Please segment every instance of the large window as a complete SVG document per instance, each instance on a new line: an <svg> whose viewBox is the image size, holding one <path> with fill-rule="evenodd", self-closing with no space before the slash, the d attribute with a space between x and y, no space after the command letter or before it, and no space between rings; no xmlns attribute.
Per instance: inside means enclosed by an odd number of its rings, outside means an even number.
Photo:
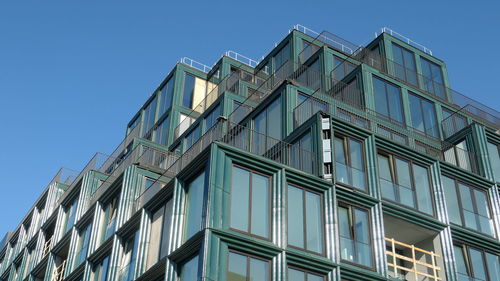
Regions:
<svg viewBox="0 0 500 281"><path fill-rule="evenodd" d="M313 166L314 168L314 156L312 152L313 151L312 142L312 135L310 130L308 130L307 133L303 134L299 139L293 142L290 153L290 166L310 173L314 173Z"/></svg>
<svg viewBox="0 0 500 281"><path fill-rule="evenodd" d="M196 119L195 117L189 116L185 114L180 113L179 120L179 122L177 130L177 135L174 137L178 137L187 130L190 126ZM187 120L184 119L188 118L187 119Z"/></svg>
<svg viewBox="0 0 500 281"><path fill-rule="evenodd" d="M274 70L273 72L277 71L280 67L290 59L290 44L287 43L287 44L280 49L274 56Z"/></svg>
<svg viewBox="0 0 500 281"><path fill-rule="evenodd" d="M73 267L74 268L83 263L87 257L87 255L90 239L92 228L92 224L88 224L87 226L83 228L79 231L77 249L75 256Z"/></svg>
<svg viewBox="0 0 500 281"><path fill-rule="evenodd" d="M347 137L339 136L335 136L335 169L337 182L343 183L355 188L367 191L365 173L364 155L363 157L364 150L362 141Z"/></svg>
<svg viewBox="0 0 500 281"><path fill-rule="evenodd" d="M444 99L446 97L445 92L444 81L442 72L440 66L426 59L422 58L421 61L422 71L424 83L424 89L428 92L439 97Z"/></svg>
<svg viewBox="0 0 500 281"><path fill-rule="evenodd" d="M187 134L185 138L185 142L184 151L186 151L195 143L199 140L200 136L200 125L198 125L192 129L190 133Z"/></svg>
<svg viewBox="0 0 500 281"><path fill-rule="evenodd" d="M500 182L500 145L489 142L487 142L487 146L489 155L490 162L494 177L497 182Z"/></svg>
<svg viewBox="0 0 500 281"><path fill-rule="evenodd" d="M201 230L202 224L203 202L205 179L205 172L203 172L197 176L193 179L187 183L186 194L187 198L186 209L185 236L186 241L196 233Z"/></svg>
<svg viewBox="0 0 500 281"><path fill-rule="evenodd" d="M375 100L375 106L376 112L384 117L397 122L401 124L404 124L403 110L401 97L400 88L390 83L380 79L373 76L373 84Z"/></svg>
<svg viewBox="0 0 500 281"><path fill-rule="evenodd" d="M118 275L118 281L131 281L135 279L135 273L136 261L139 239L139 235L138 231L126 239L123 245L123 250L121 259L120 264L120 269Z"/></svg>
<svg viewBox="0 0 500 281"><path fill-rule="evenodd" d="M397 78L407 82L413 85L417 85L417 79L415 62L414 53L394 43L392 43L393 58L395 62L394 67L395 75Z"/></svg>
<svg viewBox="0 0 500 281"><path fill-rule="evenodd" d="M232 170L230 214L230 228L268 239L270 236L270 223L271 219L270 206L270 177L237 166L233 166Z"/></svg>
<svg viewBox="0 0 500 281"><path fill-rule="evenodd" d="M486 192L478 188L474 188L445 176L443 176L442 179L444 187L445 196L449 219L451 223L457 224L491 236L494 236L492 219Z"/></svg>
<svg viewBox="0 0 500 281"><path fill-rule="evenodd" d="M109 203L105 205L104 210L102 215L100 232L99 237L98 243L99 245L113 235L115 230L117 214L119 198L118 196L115 196Z"/></svg>
<svg viewBox="0 0 500 281"><path fill-rule="evenodd" d="M228 263L227 270L226 281L266 281L270 280L270 265L268 261L259 258L238 253L234 252L228 252Z"/></svg>
<svg viewBox="0 0 500 281"><path fill-rule="evenodd" d="M352 206L343 205L338 207L340 238L341 259L345 261L362 265L371 268L373 267L372 246L369 222L369 212L366 210Z"/></svg>
<svg viewBox="0 0 500 281"><path fill-rule="evenodd" d="M150 241L147 262L147 266L148 268L154 265L157 261L161 259L167 255L169 239L170 237L170 226L172 214L173 202L174 201L170 200L168 202L152 214L151 223Z"/></svg>
<svg viewBox="0 0 500 281"><path fill-rule="evenodd" d="M98 263L93 266L92 271L92 281L107 281L108 270L109 266L109 256L106 256Z"/></svg>
<svg viewBox="0 0 500 281"><path fill-rule="evenodd" d="M195 255L197 256L192 257L181 266L180 279L182 281L195 281L199 280L199 255Z"/></svg>
<svg viewBox="0 0 500 281"><path fill-rule="evenodd" d="M160 104L158 117L161 118L166 111L171 107L173 95L174 85L174 81L173 76L163 87L160 91L160 98L159 102Z"/></svg>
<svg viewBox="0 0 500 281"><path fill-rule="evenodd" d="M454 248L458 277L457 275L459 281L468 281L475 280L493 281L500 280L500 265L499 256L492 253L475 248L463 245L455 245Z"/></svg>
<svg viewBox="0 0 500 281"><path fill-rule="evenodd" d="M217 105L204 119L204 128L203 133L204 133L213 127L217 121L217 119L221 114L221 109L219 105Z"/></svg>
<svg viewBox="0 0 500 281"><path fill-rule="evenodd" d="M287 214L288 236L288 244L291 246L322 254L324 251L324 228L322 195L318 193L306 190L293 185L288 185L287 202L287 206L288 210Z"/></svg>
<svg viewBox="0 0 500 281"><path fill-rule="evenodd" d="M416 95L417 94L410 93L409 95L411 116L412 120L412 127L427 135L438 138L438 128L436 114L435 110L434 103L431 102Z"/></svg>
<svg viewBox="0 0 500 281"><path fill-rule="evenodd" d="M143 137L147 139L151 139L152 135L152 130L151 130L155 122L156 111L157 103L157 97L155 97L146 107L144 110L144 126L142 134Z"/></svg>
<svg viewBox="0 0 500 281"><path fill-rule="evenodd" d="M182 103L181 105L187 108L195 109L205 98L206 93L207 89L207 81L204 80L189 73L185 73L184 83L183 88ZM214 84L209 83L209 92Z"/></svg>
<svg viewBox="0 0 500 281"><path fill-rule="evenodd" d="M332 75L335 83L342 80L345 76L353 71L356 67L357 66L353 64L347 61L348 60L341 59L335 56L330 56L333 60L333 68Z"/></svg>
<svg viewBox="0 0 500 281"><path fill-rule="evenodd" d="M169 128L170 130L169 124L170 120L170 116L167 116L155 130L155 134L154 142L164 145L167 145L169 133Z"/></svg>
<svg viewBox="0 0 500 281"><path fill-rule="evenodd" d="M433 198L431 194L429 175L428 169L405 159L391 155L378 154L379 177L382 197L389 200L394 201L406 206L413 208L433 216Z"/></svg>
<svg viewBox="0 0 500 281"><path fill-rule="evenodd" d="M288 281L322 281L326 280L324 276L316 273L295 268L290 267L289 266L287 270L288 276Z"/></svg>
<svg viewBox="0 0 500 281"><path fill-rule="evenodd" d="M63 230L64 230L63 234L67 233L73 226L75 222L77 205L78 203L78 198L75 198L65 209L65 224Z"/></svg>
<svg viewBox="0 0 500 281"><path fill-rule="evenodd" d="M276 144L276 141L281 139L281 134L282 128L281 123L283 119L281 107L281 97L278 97L255 117L253 120L254 130L260 134L255 133L253 137L253 151L258 154L263 154L272 145ZM275 139L268 139L268 137Z"/></svg>

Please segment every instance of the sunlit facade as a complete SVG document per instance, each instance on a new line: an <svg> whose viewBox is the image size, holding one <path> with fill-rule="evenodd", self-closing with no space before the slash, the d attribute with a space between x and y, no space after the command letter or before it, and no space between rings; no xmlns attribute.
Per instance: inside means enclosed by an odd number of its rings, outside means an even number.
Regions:
<svg viewBox="0 0 500 281"><path fill-rule="evenodd" d="M124 139L110 155L97 153L80 173L63 168L49 184L16 229L6 234L0 245L0 281L176 281L240 281L429 280L500 280L500 113L451 89L445 64L427 48L385 27L367 46L359 46L328 32L319 33L297 24L261 61L255 61L232 51L226 52L212 68L185 57L175 66L127 125Z"/></svg>

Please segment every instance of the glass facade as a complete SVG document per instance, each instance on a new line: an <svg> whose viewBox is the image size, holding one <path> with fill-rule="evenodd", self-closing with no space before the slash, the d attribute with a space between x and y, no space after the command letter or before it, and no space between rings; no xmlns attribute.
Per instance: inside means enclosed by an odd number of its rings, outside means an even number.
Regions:
<svg viewBox="0 0 500 281"><path fill-rule="evenodd" d="M487 142L487 146L491 168L495 179L498 182L500 182L500 145L492 143L493 142Z"/></svg>
<svg viewBox="0 0 500 281"><path fill-rule="evenodd" d="M326 280L325 277L315 273L304 271L294 268L288 267L287 271L288 277L288 281L322 281Z"/></svg>
<svg viewBox="0 0 500 281"><path fill-rule="evenodd" d="M482 280L487 281L500 280L500 263L499 256L476 248L463 245L454 245L454 252L456 260L457 272L457 280L462 281L478 281Z"/></svg>
<svg viewBox="0 0 500 281"><path fill-rule="evenodd" d="M442 71L440 66L424 58L421 58L421 65L424 83L424 89L428 92L434 95L443 99L446 99L446 95L443 76Z"/></svg>

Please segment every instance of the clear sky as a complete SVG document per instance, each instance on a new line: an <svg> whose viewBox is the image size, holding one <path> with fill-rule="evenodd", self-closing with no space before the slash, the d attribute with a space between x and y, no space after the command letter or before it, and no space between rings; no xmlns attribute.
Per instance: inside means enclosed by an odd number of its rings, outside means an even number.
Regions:
<svg viewBox="0 0 500 281"><path fill-rule="evenodd" d="M447 62L452 88L499 110L500 42L500 1L427 1L381 0L362 1L222 1L55 1L0 1L0 118L3 124L0 133L0 240L5 232L13 230L61 166L81 170L95 152L111 153L124 135L126 124L180 58L187 56L211 66L225 50L233 50L252 58L259 59L287 34L289 28L298 23L317 31L327 30L355 43L366 43L380 27L387 26L430 48L436 56Z"/></svg>

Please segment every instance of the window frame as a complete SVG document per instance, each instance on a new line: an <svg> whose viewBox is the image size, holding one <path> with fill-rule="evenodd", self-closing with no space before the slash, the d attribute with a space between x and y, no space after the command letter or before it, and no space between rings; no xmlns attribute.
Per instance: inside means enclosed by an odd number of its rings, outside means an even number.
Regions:
<svg viewBox="0 0 500 281"><path fill-rule="evenodd" d="M184 108L191 109L193 109L194 95L195 88L196 84L196 78L197 76L187 71L184 71L182 87L181 94L181 102L180 106ZM191 97L190 98L190 106L186 107L184 104L186 84L186 79L187 75L189 75L193 77L193 92Z"/></svg>
<svg viewBox="0 0 500 281"><path fill-rule="evenodd" d="M365 153L366 155L365 141L360 138L337 132L334 133L333 139L334 155L333 159L335 163L335 184L341 185L341 186L368 194L369 190L367 174L366 158ZM349 184L337 181L336 164L337 166L336 155L337 151L335 149L335 142L336 138L341 138L342 140L344 152L344 158L347 160L345 165L349 168L353 169L352 165L352 161L350 153L350 148L349 139L352 139L361 143L362 151L362 156L364 179L365 189L358 188ZM351 177L352 181L352 175L348 175Z"/></svg>
<svg viewBox="0 0 500 281"><path fill-rule="evenodd" d="M390 104L388 98L388 91L387 84L389 84L398 89L399 97L401 112L401 116L402 120L401 122L392 118L391 116L387 116L377 111L376 102L376 94L375 87L376 86L372 85L373 90L373 95L375 99L375 113L377 116L387 120L391 123L395 122L400 126L404 128L406 128L406 121L404 105L402 90L402 88L394 83L391 82L383 78L376 75L372 74L372 83L373 85L373 79L377 79L381 81L385 84L384 86L385 100L387 104ZM391 112L388 106L388 111L389 115L391 115Z"/></svg>
<svg viewBox="0 0 500 281"><path fill-rule="evenodd" d="M229 257L230 253L241 255L246 257L246 270L247 272L246 281L251 281L249 274L250 272L250 260L252 259L256 259L267 263L268 265L269 272L268 273L268 281L272 281L272 270L273 272L271 260L252 254L247 253L243 251L238 250L231 248L230 247L227 251L226 267L225 276L226 280L229 272Z"/></svg>
<svg viewBox="0 0 500 281"><path fill-rule="evenodd" d="M432 182L432 175L428 166L422 164L410 158L402 156L398 154L394 154L385 150L380 150L378 149L376 157L377 157L377 169L380 169L378 161L378 156L380 155L387 158L389 162L389 168L391 175L391 180L393 184L400 185L399 180L397 176L397 172L396 159L398 159L408 163L410 179L411 183L411 188L413 192L413 199L415 203L415 207L408 206L397 201L384 197L381 191L381 197L382 199L413 210L418 212L427 216L436 217L436 206L434 192ZM417 187L413 165L421 166L419 167L426 169L429 189L429 192L431 196L432 210L432 214L426 213L420 210L419 209L417 194ZM380 171L378 177L379 185L380 187L380 178L381 180ZM396 199L398 197L395 193Z"/></svg>
<svg viewBox="0 0 500 281"><path fill-rule="evenodd" d="M367 266L363 264L352 261L347 260L342 258L342 255L340 255L340 261L348 264L367 269L372 271L376 270L376 268L373 238L373 231L371 210L370 209L357 204L349 203L345 201L339 201L337 205L337 220L338 218L337 224L339 223L338 214L338 207L344 208L348 210L349 230L351 236L350 239L356 242L356 237L354 229L355 224L353 222L353 218L355 218L354 209L358 209L366 212L367 214L368 230L368 234L370 243L371 257L371 262L372 266ZM340 230L339 232L339 238L341 238ZM341 248L341 243L339 243L339 247ZM354 253L356 252L354 249Z"/></svg>
<svg viewBox="0 0 500 281"><path fill-rule="evenodd" d="M182 182L182 187L184 191L184 206L183 208L185 216L184 220L182 224L181 239L183 243L189 240L202 230L202 226L204 221L203 214L205 206L204 202L207 182L206 183L207 170L203 167L184 180ZM194 233L188 237L189 212L190 208L189 199L189 187L197 178L203 175L203 187L201 193L202 199L201 214L200 225L198 230Z"/></svg>
<svg viewBox="0 0 500 281"><path fill-rule="evenodd" d="M288 277L288 270L290 269L303 272L306 273L306 276L305 274L306 281L308 280L307 274L315 275L322 278L324 280L322 281L326 281L327 276L324 274L313 271L309 269L305 269L297 266L287 264L286 266L287 276ZM288 278L286 279L288 280Z"/></svg>
<svg viewBox="0 0 500 281"><path fill-rule="evenodd" d="M230 189L230 195L232 194L233 190L232 182L234 177L233 168L237 168L245 170L251 174L255 173L261 176L268 178L268 213L268 223L269 237L264 237L252 233L252 225L251 221L252 209L252 189L253 181L250 175L249 187L249 194L248 217L248 232L231 227L231 206L232 202L231 200L231 196L229 196L229 219L228 228L232 231L251 236L256 238L261 239L268 241L272 241L273 230L272 227L272 221L273 217L272 210L273 199L272 195L273 179L273 175L266 174L257 170L246 167L241 165L237 163L233 163L231 167Z"/></svg>
<svg viewBox="0 0 500 281"><path fill-rule="evenodd" d="M326 225L324 197L324 193L307 188L293 182L286 181L286 198L287 202L286 215L286 220L288 221L289 208L288 199L288 190L290 185L296 188L301 190L303 195L303 203L302 201L303 209L303 234L304 244L305 248L301 248L290 244L287 238L287 247L295 249L322 256L326 256L326 230L325 225ZM307 249L307 238L306 207L305 193L309 192L320 196L320 212L321 218L320 223L322 234L322 252L317 252ZM288 239L289 226L287 222L286 229Z"/></svg>
<svg viewBox="0 0 500 281"><path fill-rule="evenodd" d="M425 81L423 81L424 83L423 87L421 87L424 91L432 95L441 99L447 100L447 95L446 91L447 89L445 85L445 78L442 66L426 58L421 56L420 59L420 64L422 75L424 79L428 79L432 82L432 86L433 92L428 91L426 85ZM442 80L443 94L445 96L440 96L438 95L438 91L436 91L436 88L435 83L440 84L440 82L435 80L434 77L436 77L432 69L431 65L434 65L438 67L440 71L440 76ZM431 77L426 76L424 73L424 65L427 64L428 66L428 70L431 76Z"/></svg>
<svg viewBox="0 0 500 281"><path fill-rule="evenodd" d="M417 65L415 53L404 47L400 45L395 42L391 42L391 50L393 54L393 59L394 63L399 64L395 59L394 48L395 45L400 50L401 56L403 60L402 65L404 69L404 79L402 79L397 76L397 72L394 73L396 78L414 86L420 86L417 84L419 84L416 65ZM409 53L411 53L415 69L411 69L407 67L405 58L404 53L405 51ZM411 83L409 78L408 80L408 71L414 71L414 77L416 84Z"/></svg>
<svg viewBox="0 0 500 281"><path fill-rule="evenodd" d="M477 278L470 275L474 275L473 267L471 263L470 250L471 248L481 253L482 258L484 262L483 267L485 271L487 279L489 279L484 281L495 281L491 279L487 261L486 254L490 254L496 256L500 259L500 255L492 251L485 249L477 247L469 243L461 241L453 241L453 247L457 247L461 248L464 258L464 262L466 266L467 273L467 277L472 278ZM459 274L458 270L456 273ZM455 255L455 251L453 254ZM456 261L456 256L455 259Z"/></svg>
<svg viewBox="0 0 500 281"><path fill-rule="evenodd" d="M469 188L469 191L473 190L477 190L485 194L485 196L487 199L486 205L490 216L489 219L492 220L492 210L490 202L488 195L488 191L476 186L466 182L456 177L452 176L448 174L441 174L444 176L454 181L454 188L457 199L461 221L461 225L456 224L450 220L449 224L455 225L485 236L495 238L497 237L496 229L492 228L491 231L493 235L488 234L472 228L466 226L463 211L464 210L462 202L459 184L464 185ZM470 197L474 210L474 214L478 216L476 197ZM447 212L449 208L447 205L446 210L447 208Z"/></svg>
<svg viewBox="0 0 500 281"><path fill-rule="evenodd" d="M425 136L429 136L438 139L440 139L439 130L439 124L437 116L436 105L434 102L415 93L415 92L408 90L408 94L410 106L410 112L411 122L412 128L416 130L416 131L425 135ZM419 111L421 115L423 127L424 127L424 131L419 130L419 129L414 126L413 114L412 111L413 107L411 105L411 96L415 97L420 100L419 101ZM433 108L433 116L437 127L434 130L434 132L432 132L432 128L426 128L426 123L424 117L424 115L425 117L423 105L422 107L423 102L428 102L432 104ZM435 136L429 134L435 133ZM429 129L431 133L428 133Z"/></svg>

